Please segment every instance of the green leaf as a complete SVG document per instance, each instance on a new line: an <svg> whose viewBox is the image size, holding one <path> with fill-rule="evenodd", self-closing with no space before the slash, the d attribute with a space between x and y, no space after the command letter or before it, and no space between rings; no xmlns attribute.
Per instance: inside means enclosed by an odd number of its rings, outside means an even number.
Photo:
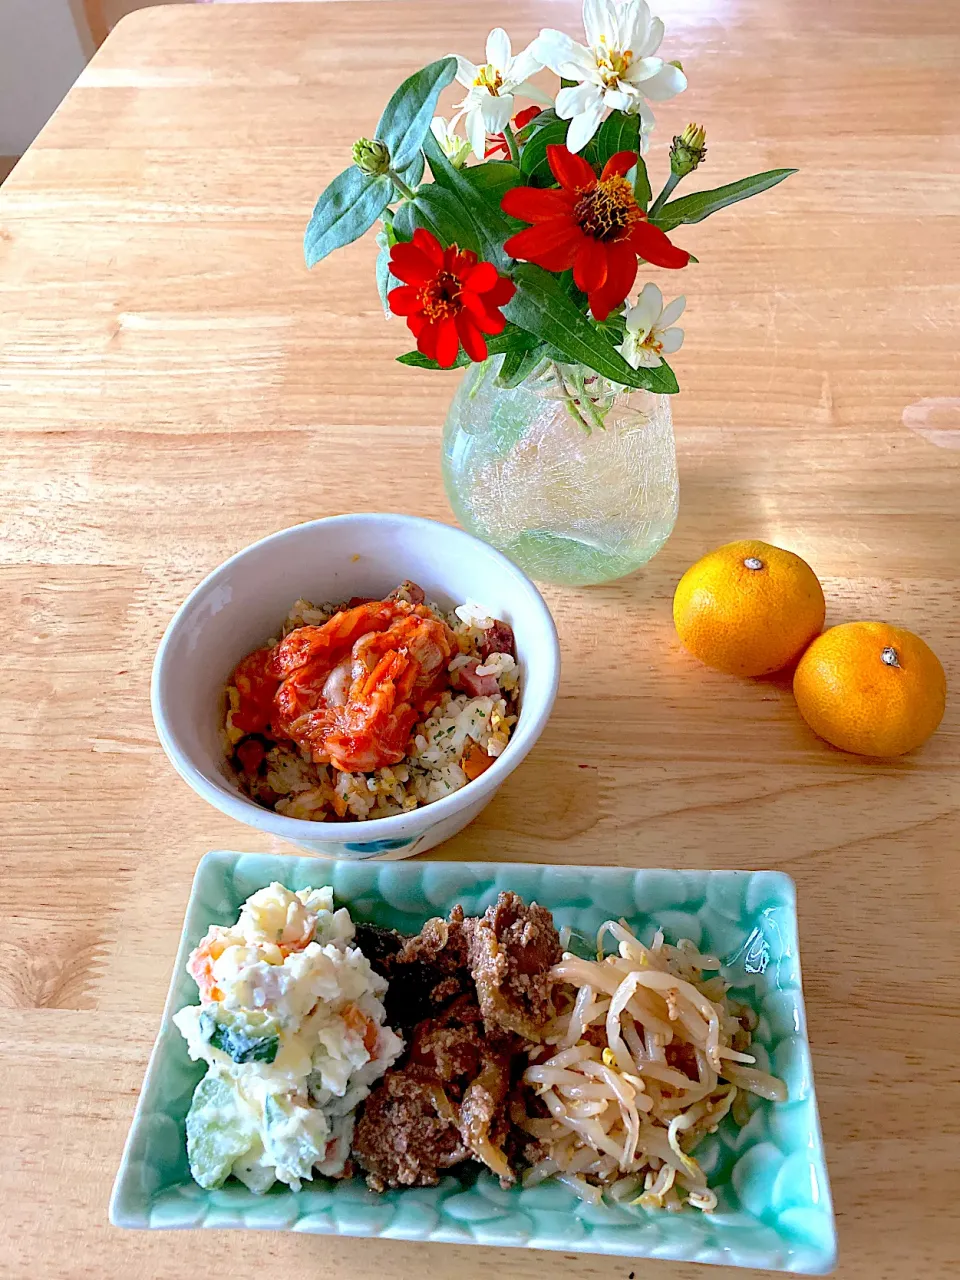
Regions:
<svg viewBox="0 0 960 1280"><path fill-rule="evenodd" d="M356 166L351 166L336 177L319 198L305 232L304 251L306 265L311 268L335 250L355 241L367 231L382 213L394 194L393 183L385 176L364 175Z"/></svg>
<svg viewBox="0 0 960 1280"><path fill-rule="evenodd" d="M578 288L574 278L574 273L572 268L559 273L554 273L554 278L562 289L580 311L586 313L588 306L588 295Z"/></svg>
<svg viewBox="0 0 960 1280"><path fill-rule="evenodd" d="M523 263L513 271L518 293L503 309L511 321L557 349L566 362L587 367L616 383L671 394L679 390L670 370L664 376L659 369L633 369L567 296L562 287L551 274L532 264Z"/></svg>
<svg viewBox="0 0 960 1280"><path fill-rule="evenodd" d="M557 122L560 118L553 107L548 107L541 111L538 115L534 117L524 129L524 133L531 134L537 130L546 126L549 124Z"/></svg>
<svg viewBox="0 0 960 1280"><path fill-rule="evenodd" d="M382 226L375 239L379 250L375 268L377 287L385 317L389 318L392 314L386 297L392 289L398 287L402 282L392 275L390 268L390 249L398 240L393 228L393 222L391 210L385 210Z"/></svg>
<svg viewBox="0 0 960 1280"><path fill-rule="evenodd" d="M590 158L599 172L612 155L625 150L635 152L639 155L639 141L640 121L638 115L625 115L622 111L614 110L603 123L593 141L593 154Z"/></svg>
<svg viewBox="0 0 960 1280"><path fill-rule="evenodd" d="M485 335L489 356L505 354L514 350L526 351L537 345L536 337L514 325L508 324L500 335ZM443 368L437 362L423 355L418 351L412 351L396 358L398 362L408 366L434 370ZM461 348L453 368L461 368L473 362Z"/></svg>
<svg viewBox="0 0 960 1280"><path fill-rule="evenodd" d="M472 227L482 258L503 269L512 261L503 249L504 242L512 233L512 226L498 206L488 201L478 200L475 188L463 175L463 171L454 169L432 134L429 130L424 140L424 150L436 183L455 196L461 207L461 216Z"/></svg>
<svg viewBox="0 0 960 1280"><path fill-rule="evenodd" d="M383 247L389 248L398 242L397 237L393 230L393 210L389 209L384 212L382 223L382 230L377 237L377 243ZM381 240L381 234L384 238Z"/></svg>
<svg viewBox="0 0 960 1280"><path fill-rule="evenodd" d="M664 205L652 221L662 229L668 231L682 223L698 223L718 210L772 188L797 171L796 169L778 169L755 175L712 190L693 193Z"/></svg>
<svg viewBox="0 0 960 1280"><path fill-rule="evenodd" d="M623 312L612 313L604 322L593 322L597 328L613 346L618 346L624 341L626 330L626 318Z"/></svg>
<svg viewBox="0 0 960 1280"><path fill-rule="evenodd" d="M657 368L642 370L651 377L652 381L648 384L647 389L660 394L678 394L679 386L674 371L661 356L661 365Z"/></svg>
<svg viewBox="0 0 960 1280"><path fill-rule="evenodd" d="M536 130L538 117L535 117L520 129L515 131L514 135L516 141L521 148Z"/></svg>
<svg viewBox="0 0 960 1280"><path fill-rule="evenodd" d="M490 160L481 164L465 167L460 171L462 176L481 197L491 201L499 209L501 200L506 191L525 183L525 175L512 162Z"/></svg>
<svg viewBox="0 0 960 1280"><path fill-rule="evenodd" d="M447 371L461 369L474 362L461 349L453 365L449 366L440 366L436 361L432 360L416 350L408 352L396 358L397 362L407 366L431 370L438 370Z"/></svg>
<svg viewBox="0 0 960 1280"><path fill-rule="evenodd" d="M537 130L528 140L521 153L521 168L530 185L543 187L555 185L556 181L549 167L547 156L547 145L565 143L569 122L557 119Z"/></svg>
<svg viewBox="0 0 960 1280"><path fill-rule="evenodd" d="M520 131L515 135L521 146L521 158L523 149L532 138L541 130L559 124L569 125L568 121L561 121L553 108L545 108Z"/></svg>
<svg viewBox="0 0 960 1280"><path fill-rule="evenodd" d="M525 380L544 359L546 350L545 344L540 344L529 350L511 350L506 353L497 378L497 384L506 389L515 387Z"/></svg>
<svg viewBox="0 0 960 1280"><path fill-rule="evenodd" d="M379 250L376 262L376 281L379 295L385 316L389 318L392 314L387 300L387 296L391 290L399 286L402 282L392 275L390 268L390 250L392 243L397 243L390 226L389 231L386 227L379 232L376 238Z"/></svg>
<svg viewBox="0 0 960 1280"><path fill-rule="evenodd" d="M483 164L465 167L461 172L463 176L475 189L481 199L494 206L497 212L502 214L501 201L508 190L526 183L527 179L520 169L510 162L496 161L488 161ZM508 235L521 229L527 224L508 215L503 214L509 228Z"/></svg>
<svg viewBox="0 0 960 1280"><path fill-rule="evenodd" d="M376 259L375 274L378 293L385 316L391 315L387 298L388 293L395 287L389 266L389 248L381 247Z"/></svg>
<svg viewBox="0 0 960 1280"><path fill-rule="evenodd" d="M409 166L402 171L398 171L401 178L409 187L416 188L422 180L425 166L424 156L422 150L418 150L413 160Z"/></svg>
<svg viewBox="0 0 960 1280"><path fill-rule="evenodd" d="M644 158L638 155L634 185L634 193L638 204L646 213L652 196L652 191Z"/></svg>
<svg viewBox="0 0 960 1280"><path fill-rule="evenodd" d="M440 93L454 78L457 67L456 58L448 57L434 62L407 78L391 97L378 123L375 137L389 146L393 168L399 173L411 165L422 146L434 115Z"/></svg>
<svg viewBox="0 0 960 1280"><path fill-rule="evenodd" d="M415 229L422 227L429 231L445 246L455 243L460 247L479 252L480 247L473 220L466 216L459 200L448 190L434 183L420 187L413 200L404 201L395 214L393 224L396 234L406 240L411 239Z"/></svg>

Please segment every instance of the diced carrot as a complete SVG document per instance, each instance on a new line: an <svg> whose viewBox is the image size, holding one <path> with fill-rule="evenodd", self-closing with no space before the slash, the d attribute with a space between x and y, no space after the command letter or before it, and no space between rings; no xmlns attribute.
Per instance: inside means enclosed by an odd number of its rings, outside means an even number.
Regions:
<svg viewBox="0 0 960 1280"><path fill-rule="evenodd" d="M201 999L206 1002L224 1000L223 991L216 985L213 969L214 962L223 953L224 945L219 937L208 934L201 942L192 955L188 964L188 970L196 982L200 991Z"/></svg>
<svg viewBox="0 0 960 1280"><path fill-rule="evenodd" d="M477 743L471 742L465 751L461 759L461 767L469 780L474 780L489 768L494 762L494 757L489 756Z"/></svg>
<svg viewBox="0 0 960 1280"><path fill-rule="evenodd" d="M347 1004L344 1009L341 1016L349 1029L362 1038L364 1046L368 1053L372 1055L378 1038L379 1030L375 1022L362 1013L355 1004Z"/></svg>
<svg viewBox="0 0 960 1280"><path fill-rule="evenodd" d="M347 804L345 799L339 791L334 790L331 802L335 812L339 818L343 818L347 811Z"/></svg>

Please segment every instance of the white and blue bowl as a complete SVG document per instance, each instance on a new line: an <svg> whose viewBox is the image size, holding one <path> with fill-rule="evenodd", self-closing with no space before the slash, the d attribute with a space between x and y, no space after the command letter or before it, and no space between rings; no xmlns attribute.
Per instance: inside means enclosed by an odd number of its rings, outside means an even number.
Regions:
<svg viewBox="0 0 960 1280"><path fill-rule="evenodd" d="M177 771L197 793L227 815L316 854L340 859L403 858L428 850L457 833L476 816L536 743L549 717L559 682L559 645L553 620L535 585L501 553L459 529L425 519L393 514L362 513L315 520L273 534L231 557L195 588L174 616L160 644L155 661L151 689L152 712L160 742ZM363 596L381 597L406 578L420 584L427 596L448 608L473 599L513 626L521 675L521 711L508 747L487 771L459 791L411 812L365 822L311 822L282 816L256 804L240 791L224 758L220 736L224 685L237 662L276 631L295 600L301 597L320 602Z"/></svg>

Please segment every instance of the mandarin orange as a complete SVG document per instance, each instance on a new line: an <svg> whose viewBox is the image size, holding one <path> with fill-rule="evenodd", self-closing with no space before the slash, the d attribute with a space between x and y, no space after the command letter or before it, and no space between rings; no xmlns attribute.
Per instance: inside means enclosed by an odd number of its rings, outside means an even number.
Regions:
<svg viewBox="0 0 960 1280"><path fill-rule="evenodd" d="M676 589L672 611L677 632L683 645L704 664L732 675L757 676L779 671L795 660L822 629L826 610L821 584L808 564L794 553L758 540L743 540L725 545L705 556L685 572Z"/></svg>
<svg viewBox="0 0 960 1280"><path fill-rule="evenodd" d="M945 713L946 677L940 661L923 640L909 631L883 622L850 622L829 629L810 644L796 668L793 689L800 714L814 732L839 749L858 754L879 757L899 756L919 746L933 734Z"/></svg>

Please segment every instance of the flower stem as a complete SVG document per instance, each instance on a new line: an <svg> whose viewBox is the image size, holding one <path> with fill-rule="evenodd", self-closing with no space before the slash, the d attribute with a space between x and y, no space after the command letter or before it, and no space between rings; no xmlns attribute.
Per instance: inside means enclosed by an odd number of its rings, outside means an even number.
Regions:
<svg viewBox="0 0 960 1280"><path fill-rule="evenodd" d="M590 390L586 387L583 373L579 372L570 377L577 395L578 406L583 414L588 418L593 426L601 430L605 430L605 422L598 406L591 396Z"/></svg>
<svg viewBox="0 0 960 1280"><path fill-rule="evenodd" d="M520 161L519 149L514 135L509 122L504 127L503 131L509 150L511 160L513 164L519 167Z"/></svg>
<svg viewBox="0 0 960 1280"><path fill-rule="evenodd" d="M415 199L415 193L392 168L388 170L388 175L396 188L400 195L409 200Z"/></svg>
<svg viewBox="0 0 960 1280"><path fill-rule="evenodd" d="M588 435L592 434L591 423L582 410L576 398L571 394L566 382L562 371L556 362L549 362L564 400L570 413Z"/></svg>
<svg viewBox="0 0 960 1280"><path fill-rule="evenodd" d="M468 393L468 399L474 399L483 385L492 366L492 357L488 357L488 359L480 363L477 367L477 372L474 377L473 382Z"/></svg>
<svg viewBox="0 0 960 1280"><path fill-rule="evenodd" d="M680 180L680 176L671 172L662 190L657 197L653 204L649 209L647 215L648 219L654 219Z"/></svg>

